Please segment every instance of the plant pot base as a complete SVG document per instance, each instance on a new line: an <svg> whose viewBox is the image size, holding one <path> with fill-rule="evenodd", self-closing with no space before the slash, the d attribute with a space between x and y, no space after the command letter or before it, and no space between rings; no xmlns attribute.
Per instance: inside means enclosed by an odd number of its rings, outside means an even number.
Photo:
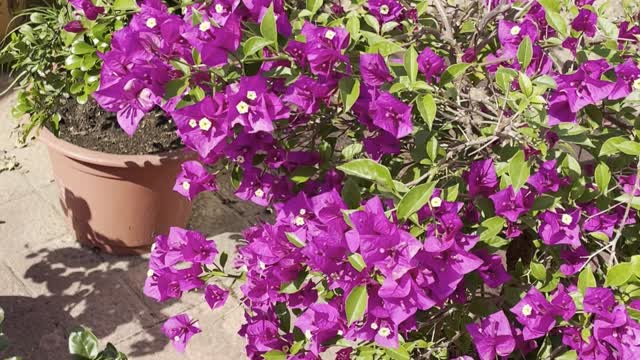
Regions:
<svg viewBox="0 0 640 360"><path fill-rule="evenodd" d="M99 249L104 252L119 255L141 254L148 252L157 234L167 234L171 226L185 227L191 212L191 203L172 190L181 163L187 159L183 151L154 155L133 156L108 154L84 149L57 138L47 130L42 129L41 139L48 147L55 179L58 186L60 203L68 225L73 231L77 240L85 246Z"/></svg>

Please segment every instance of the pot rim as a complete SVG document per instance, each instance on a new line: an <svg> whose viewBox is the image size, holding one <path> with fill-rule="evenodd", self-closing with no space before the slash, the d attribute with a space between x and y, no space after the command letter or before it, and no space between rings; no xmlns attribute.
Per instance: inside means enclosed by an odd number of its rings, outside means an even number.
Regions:
<svg viewBox="0 0 640 360"><path fill-rule="evenodd" d="M189 158L188 154L182 149L173 150L157 154L139 155L134 155L114 154L87 149L58 138L50 131L46 127L42 127L39 132L39 140L51 148L61 153L67 157L83 162L98 165L112 167L123 168L151 166L159 166L171 160L176 160Z"/></svg>

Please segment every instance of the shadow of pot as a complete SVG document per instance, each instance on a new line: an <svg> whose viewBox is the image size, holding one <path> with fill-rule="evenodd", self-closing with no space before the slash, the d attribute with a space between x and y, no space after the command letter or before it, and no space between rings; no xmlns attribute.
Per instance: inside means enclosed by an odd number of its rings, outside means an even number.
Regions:
<svg viewBox="0 0 640 360"><path fill-rule="evenodd" d="M85 149L55 137L48 129L42 128L40 136L40 140L47 145L55 180L59 188L60 202L68 224L74 231L77 239L85 245L98 248L106 252L119 255L138 254L148 252L156 234L166 234L171 226L185 227L191 212L191 203L172 190L176 176L180 170L180 164L189 157L185 152L180 150L154 155L120 155L104 153Z"/></svg>

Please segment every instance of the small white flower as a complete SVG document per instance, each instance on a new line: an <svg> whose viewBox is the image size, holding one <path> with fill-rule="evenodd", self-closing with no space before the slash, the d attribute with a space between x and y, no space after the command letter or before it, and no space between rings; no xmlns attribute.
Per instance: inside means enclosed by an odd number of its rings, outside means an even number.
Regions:
<svg viewBox="0 0 640 360"><path fill-rule="evenodd" d="M295 224L298 226L302 226L306 223L305 222L304 218L300 216L296 216L294 219Z"/></svg>
<svg viewBox="0 0 640 360"><path fill-rule="evenodd" d="M282 351L286 353L290 350L289 346L285 345L281 348Z"/></svg>
<svg viewBox="0 0 640 360"><path fill-rule="evenodd" d="M216 13L220 14L224 12L224 7L220 4L216 4L214 8L215 8Z"/></svg>
<svg viewBox="0 0 640 360"><path fill-rule="evenodd" d="M257 95L255 91L247 91L246 95L247 99L251 100L255 100L257 97Z"/></svg>
<svg viewBox="0 0 640 360"><path fill-rule="evenodd" d="M521 30L521 28L520 27L516 25L517 26L512 27L510 31L511 35L515 36L519 34Z"/></svg>
<svg viewBox="0 0 640 360"><path fill-rule="evenodd" d="M562 223L566 225L570 225L572 223L573 219L569 214L563 214L561 220Z"/></svg>
<svg viewBox="0 0 640 360"><path fill-rule="evenodd" d="M249 105L243 101L240 101L236 106L237 111L241 114L245 114L248 113L249 109Z"/></svg>
<svg viewBox="0 0 640 360"><path fill-rule="evenodd" d="M245 158L241 155L240 155L236 157L236 162L240 163L241 164L245 162Z"/></svg>
<svg viewBox="0 0 640 360"><path fill-rule="evenodd" d="M180 341L180 337L179 336L175 336L174 339L174 341L179 342Z"/></svg>
<svg viewBox="0 0 640 360"><path fill-rule="evenodd" d="M378 329L378 325L377 323L373 323L370 325L371 329L375 330Z"/></svg>
<svg viewBox="0 0 640 360"><path fill-rule="evenodd" d="M390 335L391 334L391 330L389 328L383 327L379 329L377 333L378 333L379 336L386 337Z"/></svg>
<svg viewBox="0 0 640 360"><path fill-rule="evenodd" d="M389 8L387 5L382 5L381 7L380 5L379 11L382 15L386 15L388 14L390 9Z"/></svg>
<svg viewBox="0 0 640 360"><path fill-rule="evenodd" d="M299 212L300 215L304 216L306 214L306 210L304 209L300 209Z"/></svg>
<svg viewBox="0 0 640 360"><path fill-rule="evenodd" d="M439 197L433 197L430 201L430 203L433 208L437 208L441 206L442 204L442 199Z"/></svg>
<svg viewBox="0 0 640 360"><path fill-rule="evenodd" d="M311 339L312 335L310 330L306 330L304 334L306 335L304 336L308 339Z"/></svg>
<svg viewBox="0 0 640 360"><path fill-rule="evenodd" d="M211 25L210 21L206 20L199 25L199 30L203 32L207 31L211 29Z"/></svg>
<svg viewBox="0 0 640 360"><path fill-rule="evenodd" d="M190 189L190 183L187 181L183 181L182 184L181 183L183 189L187 191Z"/></svg>
<svg viewBox="0 0 640 360"><path fill-rule="evenodd" d="M191 128L195 128L198 124L198 122L194 119L190 119L188 124Z"/></svg>
<svg viewBox="0 0 640 360"><path fill-rule="evenodd" d="M157 26L157 20L155 18L151 17L146 20L146 26L151 29L152 29Z"/></svg>
<svg viewBox="0 0 640 360"><path fill-rule="evenodd" d="M207 131L211 128L212 124L210 120L206 118L201 118L198 124L200 129L204 131Z"/></svg>
<svg viewBox="0 0 640 360"><path fill-rule="evenodd" d="M264 195L265 195L263 190L262 189L258 189L254 191L255 196L256 196L260 198L264 197Z"/></svg>
<svg viewBox="0 0 640 360"><path fill-rule="evenodd" d="M266 270L266 264L264 262L260 261L258 263L260 269L264 270L265 268Z"/></svg>
<svg viewBox="0 0 640 360"><path fill-rule="evenodd" d="M342 330L338 330L337 334L340 336L344 335L343 334L343 331Z"/></svg>
<svg viewBox="0 0 640 360"><path fill-rule="evenodd" d="M527 305L524 305L521 311L523 315L528 316L530 316L532 313L532 308L529 304L525 304Z"/></svg>
<svg viewBox="0 0 640 360"><path fill-rule="evenodd" d="M325 36L326 39L331 40L335 37L336 34L335 31L331 30L327 30L324 36Z"/></svg>
<svg viewBox="0 0 640 360"><path fill-rule="evenodd" d="M154 275L154 271L151 269L150 268L147 272L147 277L152 277Z"/></svg>

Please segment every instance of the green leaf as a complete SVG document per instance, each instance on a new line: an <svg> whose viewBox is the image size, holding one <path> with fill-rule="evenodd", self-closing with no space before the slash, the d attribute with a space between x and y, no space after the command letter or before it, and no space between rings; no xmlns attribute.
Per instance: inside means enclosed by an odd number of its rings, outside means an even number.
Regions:
<svg viewBox="0 0 640 360"><path fill-rule="evenodd" d="M358 321L362 319L366 310L368 301L368 295L366 285L359 285L351 290L349 294L346 299L345 309L349 326L355 321Z"/></svg>
<svg viewBox="0 0 640 360"><path fill-rule="evenodd" d="M277 350L271 350L263 355L263 359L266 360L286 360L287 356L283 351Z"/></svg>
<svg viewBox="0 0 640 360"><path fill-rule="evenodd" d="M608 185L611 179L611 173L609 167L604 163L599 163L595 170L595 179L599 192L605 195L608 189Z"/></svg>
<svg viewBox="0 0 640 360"><path fill-rule="evenodd" d="M261 50L265 47L271 45L273 42L270 40L257 36L255 36L248 39L243 45L243 50L245 57L249 56Z"/></svg>
<svg viewBox="0 0 640 360"><path fill-rule="evenodd" d="M403 347L403 344L399 344L399 345L397 349L389 348L385 348L385 352L391 359L396 360L411 360L411 357L407 350Z"/></svg>
<svg viewBox="0 0 640 360"><path fill-rule="evenodd" d="M372 28L374 29L375 33L380 33L380 25L377 19L373 16L369 14L365 14L363 18L364 18L365 22Z"/></svg>
<svg viewBox="0 0 640 360"><path fill-rule="evenodd" d="M518 75L518 72L512 69L500 66L496 72L496 82L499 87L506 93L510 91L512 82Z"/></svg>
<svg viewBox="0 0 640 360"><path fill-rule="evenodd" d="M519 45L517 53L517 57L520 63L522 71L526 70L531 62L533 52L531 39L527 35Z"/></svg>
<svg viewBox="0 0 640 360"><path fill-rule="evenodd" d="M640 197L636 196L632 196L629 194L624 194L620 196L619 196L613 200L626 204L630 203L632 208L639 210L640 210Z"/></svg>
<svg viewBox="0 0 640 360"><path fill-rule="evenodd" d="M137 10L138 8L138 4L137 6L136 0L115 0L113 7L114 10L122 11Z"/></svg>
<svg viewBox="0 0 640 360"><path fill-rule="evenodd" d="M553 11L546 11L546 19L549 25L555 29L559 33L564 36L567 36L567 23L565 17L557 12Z"/></svg>
<svg viewBox="0 0 640 360"><path fill-rule="evenodd" d="M599 156L604 156L616 154L620 151L619 150L616 145L618 145L626 141L628 141L623 137L614 137L607 139L603 144L600 150Z"/></svg>
<svg viewBox="0 0 640 360"><path fill-rule="evenodd" d="M393 180L390 173L389 169L382 165L370 159L356 159L358 160L353 160L348 163L338 166L338 169L344 172L345 174L354 176L369 180L393 190L394 188Z"/></svg>
<svg viewBox="0 0 640 360"><path fill-rule="evenodd" d="M454 80L463 75L466 71L472 64L466 63L457 63L459 64L454 64L448 67L443 74L441 78L440 83L442 85L446 84Z"/></svg>
<svg viewBox="0 0 640 360"><path fill-rule="evenodd" d="M313 15L314 14L319 10L323 3L323 0L306 0L306 9L310 11Z"/></svg>
<svg viewBox="0 0 640 360"><path fill-rule="evenodd" d="M188 78L186 77L170 80L165 86L165 90L164 99L168 100L183 93L189 84Z"/></svg>
<svg viewBox="0 0 640 360"><path fill-rule="evenodd" d="M531 273L535 279L542 281L545 281L547 276L546 269L542 264L534 262L531 262L530 267Z"/></svg>
<svg viewBox="0 0 640 360"><path fill-rule="evenodd" d="M343 112L348 112L355 103L360 95L360 84L359 80L348 77L344 77L339 82L339 88L343 104Z"/></svg>
<svg viewBox="0 0 640 360"><path fill-rule="evenodd" d="M554 358L556 360L576 360L577 358L577 352L574 350L570 350Z"/></svg>
<svg viewBox="0 0 640 360"><path fill-rule="evenodd" d="M83 41L77 41L72 44L71 48L71 52L74 54L79 55L85 54L92 53L96 51L96 49L92 46Z"/></svg>
<svg viewBox="0 0 640 360"><path fill-rule="evenodd" d="M417 59L418 55L413 45L405 52L404 59L404 66L407 74L409 78L411 84L415 83L417 79L418 69L418 64Z"/></svg>
<svg viewBox="0 0 640 360"><path fill-rule="evenodd" d="M411 189L399 202L397 208L397 215L399 219L406 219L420 209L426 204L428 203L430 198L437 183L435 182L426 183L418 185Z"/></svg>
<svg viewBox="0 0 640 360"><path fill-rule="evenodd" d="M533 93L533 88L532 83L529 77L525 74L521 72L518 76L518 82L523 93L528 99Z"/></svg>
<svg viewBox="0 0 640 360"><path fill-rule="evenodd" d="M526 182L530 174L530 170L525 158L524 152L521 150L516 153L516 154L509 162L509 175L514 192L517 193L520 189Z"/></svg>
<svg viewBox="0 0 640 360"><path fill-rule="evenodd" d="M436 115L437 109L433 96L431 94L427 94L422 96L417 99L417 106L418 110L422 117L425 121L430 131L432 129L432 125Z"/></svg>
<svg viewBox="0 0 640 360"><path fill-rule="evenodd" d="M608 270L606 278L605 286L619 286L624 284L630 279L633 274L631 263L620 263L615 265Z"/></svg>
<svg viewBox="0 0 640 360"><path fill-rule="evenodd" d="M315 167L311 166L300 166L293 171L291 175L291 179L294 183L298 184L303 183L309 180L312 176L316 174L317 170Z"/></svg>
<svg viewBox="0 0 640 360"><path fill-rule="evenodd" d="M538 0L538 3L547 11L551 11L558 12L561 10L561 6L562 2L557 0Z"/></svg>
<svg viewBox="0 0 640 360"><path fill-rule="evenodd" d="M622 142L615 145L617 149L624 153L628 155L636 156L640 155L640 143L639 143L632 141L628 140Z"/></svg>
<svg viewBox="0 0 640 360"><path fill-rule="evenodd" d="M305 246L305 242L298 238L298 236L294 233L289 232L285 232L285 234L289 242L293 244L295 246L299 248L303 248Z"/></svg>
<svg viewBox="0 0 640 360"><path fill-rule="evenodd" d="M362 256L358 253L354 253L350 255L349 254L348 259L350 264L359 272L361 272L366 266L366 264Z"/></svg>
<svg viewBox="0 0 640 360"><path fill-rule="evenodd" d="M350 37L354 42L358 40L361 34L360 33L360 22L359 18L354 16L355 17L351 17L347 20L346 27L350 35Z"/></svg>
<svg viewBox="0 0 640 360"><path fill-rule="evenodd" d="M494 217L484 220L481 224L479 231L480 237L480 241L486 242L486 241L491 239L498 235L502 230L505 224L505 219L498 216L494 216Z"/></svg>
<svg viewBox="0 0 640 360"><path fill-rule="evenodd" d="M353 178L349 178L344 184L342 190L341 195L347 205L351 209L355 209L360 205L361 199L360 191L360 187L357 183Z"/></svg>
<svg viewBox="0 0 640 360"><path fill-rule="evenodd" d="M274 47L277 52L278 48L278 43L277 34L276 21L273 6L273 4L271 4L266 12L263 17L262 21L260 25L260 31L263 37L268 40L272 42Z"/></svg>
<svg viewBox="0 0 640 360"><path fill-rule="evenodd" d="M100 353L98 340L92 332L87 328L82 327L73 331L69 336L68 345L70 354L82 357L89 359L93 359Z"/></svg>
<svg viewBox="0 0 640 360"><path fill-rule="evenodd" d="M587 288L597 287L597 283L594 275L590 267L586 266L580 273L578 278L578 282L577 286L581 293L584 294Z"/></svg>

